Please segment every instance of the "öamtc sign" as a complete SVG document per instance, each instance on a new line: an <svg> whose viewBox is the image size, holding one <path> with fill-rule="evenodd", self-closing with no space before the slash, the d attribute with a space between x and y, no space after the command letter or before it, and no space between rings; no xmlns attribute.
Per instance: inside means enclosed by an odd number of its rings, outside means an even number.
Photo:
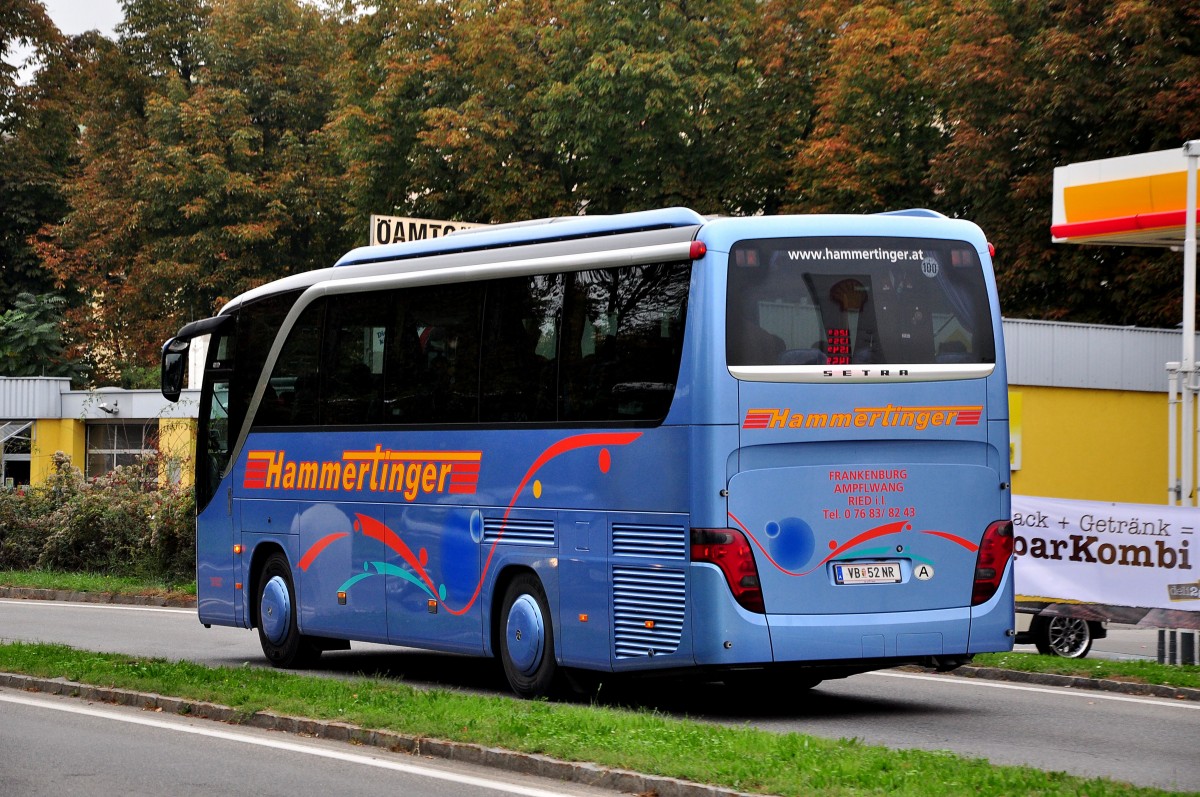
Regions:
<svg viewBox="0 0 1200 797"><path fill-rule="evenodd" d="M458 230L489 226L484 224L454 221L379 215L370 215L370 246L431 239L442 237Z"/></svg>

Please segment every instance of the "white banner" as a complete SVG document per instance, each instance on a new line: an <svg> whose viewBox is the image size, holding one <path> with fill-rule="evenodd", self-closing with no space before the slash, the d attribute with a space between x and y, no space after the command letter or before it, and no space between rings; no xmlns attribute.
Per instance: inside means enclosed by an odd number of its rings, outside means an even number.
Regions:
<svg viewBox="0 0 1200 797"><path fill-rule="evenodd" d="M1200 612L1200 509L1174 506L1079 501L1014 495L1012 501L1016 555L1016 592L1024 598L1170 610Z"/></svg>

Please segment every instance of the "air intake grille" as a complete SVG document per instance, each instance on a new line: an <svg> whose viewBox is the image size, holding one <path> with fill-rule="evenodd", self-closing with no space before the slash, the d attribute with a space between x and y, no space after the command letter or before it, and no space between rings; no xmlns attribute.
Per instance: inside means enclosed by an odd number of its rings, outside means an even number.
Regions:
<svg viewBox="0 0 1200 797"><path fill-rule="evenodd" d="M679 527L613 523L612 529L613 556L636 556L662 559L681 560L686 559L686 544L687 536L684 528Z"/></svg>
<svg viewBox="0 0 1200 797"><path fill-rule="evenodd" d="M614 641L616 658L626 658L674 653L679 648L685 616L685 576L683 571L625 567L613 567L614 606Z"/></svg>
<svg viewBox="0 0 1200 797"><path fill-rule="evenodd" d="M484 543L489 544L499 540L501 544L544 546L553 546L555 542L555 529L553 520L516 519L510 518L506 523L500 518L484 519Z"/></svg>

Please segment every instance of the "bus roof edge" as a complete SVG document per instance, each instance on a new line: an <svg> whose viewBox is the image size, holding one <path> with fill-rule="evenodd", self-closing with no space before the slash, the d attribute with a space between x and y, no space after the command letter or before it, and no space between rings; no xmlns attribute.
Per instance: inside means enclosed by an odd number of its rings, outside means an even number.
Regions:
<svg viewBox="0 0 1200 797"><path fill-rule="evenodd" d="M669 208L618 214L589 216L568 216L487 226L459 231L443 238L356 248L345 255L334 265L343 266L402 259L418 258L464 251L544 243L570 239L596 237L637 231L702 226L707 219L689 208L673 207Z"/></svg>

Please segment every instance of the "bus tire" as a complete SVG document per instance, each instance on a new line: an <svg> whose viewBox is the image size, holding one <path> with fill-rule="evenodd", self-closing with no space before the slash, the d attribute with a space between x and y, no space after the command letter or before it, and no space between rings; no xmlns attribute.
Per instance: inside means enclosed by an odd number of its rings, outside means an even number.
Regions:
<svg viewBox="0 0 1200 797"><path fill-rule="evenodd" d="M500 639L499 652L505 675L514 693L523 698L538 698L550 695L558 674L558 667L555 659L551 616L544 590L538 578L531 573L522 573L514 578L505 591L499 626Z"/></svg>
<svg viewBox="0 0 1200 797"><path fill-rule="evenodd" d="M267 659L276 667L289 669L306 667L316 661L322 651L299 632L297 622L297 606L294 585L289 563L285 555L276 551L267 558L259 579L255 608L256 623L262 649Z"/></svg>

